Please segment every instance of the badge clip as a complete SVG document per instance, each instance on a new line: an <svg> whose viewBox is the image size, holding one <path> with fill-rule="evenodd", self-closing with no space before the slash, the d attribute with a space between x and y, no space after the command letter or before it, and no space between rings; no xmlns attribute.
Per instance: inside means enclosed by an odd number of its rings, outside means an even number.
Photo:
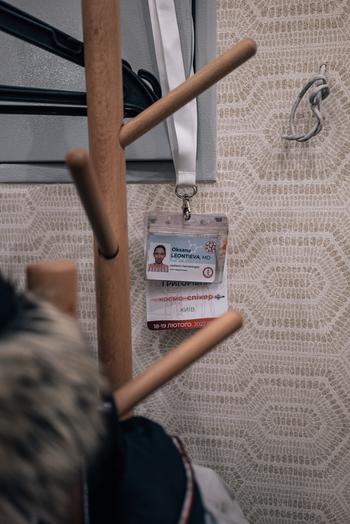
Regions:
<svg viewBox="0 0 350 524"><path fill-rule="evenodd" d="M196 195L197 191L197 186L195 185L189 186L189 189L180 190L181 186L177 185L175 189L175 193L178 198L182 199L182 210L184 221L186 221L190 220L191 216L191 212L190 201L192 197Z"/></svg>

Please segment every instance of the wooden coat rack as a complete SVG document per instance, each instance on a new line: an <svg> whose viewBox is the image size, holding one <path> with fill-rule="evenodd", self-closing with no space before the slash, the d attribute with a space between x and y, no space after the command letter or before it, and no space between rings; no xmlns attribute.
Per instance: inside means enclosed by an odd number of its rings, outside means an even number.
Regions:
<svg viewBox="0 0 350 524"><path fill-rule="evenodd" d="M113 387L118 388L132 378L131 325L130 308L127 215L127 201L124 148L254 55L256 51L256 43L250 39L244 39L126 124L123 124L123 95L119 29L120 25L119 0L82 0L83 24L90 152L91 164L86 153L71 151L67 157L67 162L76 180L92 179L94 171L103 204L99 205L95 199L97 192L93 189L93 196L82 197L97 240L95 244L95 267L99 358ZM79 189L79 194L89 194L89 190ZM118 250L118 255L111 258Z"/></svg>
<svg viewBox="0 0 350 524"><path fill-rule="evenodd" d="M245 38L127 123L123 125L123 92L119 29L120 21L118 0L82 0L85 69L86 77L90 155L86 150L75 149L68 152L66 160L94 234L98 345L99 359L112 387L116 390L116 400L121 414L127 413L134 405L190 364L224 338L241 326L242 318L237 311L230 310L220 318L211 323L141 375L132 381L132 362L127 218L127 199L124 148L253 56L257 50L253 39ZM28 288L52 301L67 313L75 315L76 310L75 281L74 271L69 263L42 263L28 267Z"/></svg>
<svg viewBox="0 0 350 524"><path fill-rule="evenodd" d="M120 20L118 0L82 0L83 25L90 153L79 148L68 152L66 160L94 234L98 345L99 359L113 388L120 391L119 408L126 411L152 391L200 356L241 325L242 321L240 314L232 310L192 337L195 342L185 342L169 357L170 368L157 367L155 372L137 379L137 395L124 385L132 379L132 361L127 217L127 199L124 148L253 56L256 51L256 43L248 37L242 40L126 124L123 123L123 92L120 47ZM39 264L36 269L33 265L28 270L29 286L48 298L53 296L51 274L53 270L57 284L60 271L64 280L67 275L68 268ZM192 355L192 346L197 348ZM66 289L69 297L69 285Z"/></svg>
<svg viewBox="0 0 350 524"><path fill-rule="evenodd" d="M153 391L187 367L242 325L242 318L237 311L229 310L225 315L213 321L136 378L132 380L132 361L127 216L127 199L124 148L253 56L256 51L256 43L250 39L244 39L126 124L123 124L123 95L119 29L120 23L118 0L82 0L84 43L90 154L83 150L71 150L67 155L66 160L94 233L94 238L98 344L99 359L115 392L114 396L121 416L127 415L134 406ZM77 306L76 285L77 279L74 267L68 262L33 264L27 268L28 288L53 302L69 314L75 315ZM77 507L73 522L81 522L81 507Z"/></svg>

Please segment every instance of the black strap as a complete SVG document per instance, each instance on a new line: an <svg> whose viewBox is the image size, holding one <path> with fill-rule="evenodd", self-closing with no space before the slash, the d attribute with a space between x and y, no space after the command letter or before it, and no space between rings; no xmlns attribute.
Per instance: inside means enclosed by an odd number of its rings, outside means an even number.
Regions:
<svg viewBox="0 0 350 524"><path fill-rule="evenodd" d="M117 410L113 398L104 398L103 410L105 421L105 436L94 462L89 469L87 476L89 524L122 524L127 523L123 514L123 503L121 499L124 464L123 453L123 445Z"/></svg>

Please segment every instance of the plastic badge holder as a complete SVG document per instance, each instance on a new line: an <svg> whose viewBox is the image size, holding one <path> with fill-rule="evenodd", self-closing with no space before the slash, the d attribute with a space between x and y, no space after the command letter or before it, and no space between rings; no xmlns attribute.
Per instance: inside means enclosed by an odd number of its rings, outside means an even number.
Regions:
<svg viewBox="0 0 350 524"><path fill-rule="evenodd" d="M179 281L184 282L217 283L222 282L226 253L228 230L228 223L226 215L214 214L210 215L204 214L193 215L189 221L184 221L181 214L151 213L147 217L147 230L145 246L145 272L147 280Z"/></svg>
<svg viewBox="0 0 350 524"><path fill-rule="evenodd" d="M210 284L204 283L181 282L167 281L146 281L147 326L151 330L173 330L194 329L201 328L208 324L211 320L225 313L228 308L227 285L227 263L225 265L222 283L214 283Z"/></svg>

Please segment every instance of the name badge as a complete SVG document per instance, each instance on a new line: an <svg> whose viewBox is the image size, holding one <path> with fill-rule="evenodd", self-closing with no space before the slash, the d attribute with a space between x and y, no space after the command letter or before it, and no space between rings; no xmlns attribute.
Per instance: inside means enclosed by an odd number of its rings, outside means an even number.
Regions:
<svg viewBox="0 0 350 524"><path fill-rule="evenodd" d="M149 214L147 222L147 230L145 250L146 274L146 280L152 280L207 283L222 282L226 251L228 230L227 217L223 215L193 215L190 221L184 222L181 215L171 215L163 213L156 214Z"/></svg>

